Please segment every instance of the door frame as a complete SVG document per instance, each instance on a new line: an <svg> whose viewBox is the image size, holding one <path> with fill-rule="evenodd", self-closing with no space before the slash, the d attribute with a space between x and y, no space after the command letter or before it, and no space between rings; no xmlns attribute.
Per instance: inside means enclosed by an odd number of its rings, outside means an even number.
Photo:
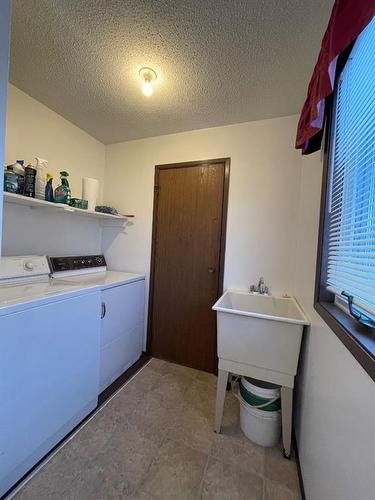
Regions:
<svg viewBox="0 0 375 500"><path fill-rule="evenodd" d="M152 332L152 322L153 300L154 285L156 243L157 225L159 175L161 170L199 166L208 166L212 164L220 163L224 164L223 202L222 207L222 214L220 238L219 277L218 298L223 292L224 269L226 241L227 215L229 187L230 167L231 157L206 160L201 160L177 163L155 165L154 184L153 217L152 234L151 259L149 291L147 332L146 353L151 356ZM217 358L217 352L214 357Z"/></svg>

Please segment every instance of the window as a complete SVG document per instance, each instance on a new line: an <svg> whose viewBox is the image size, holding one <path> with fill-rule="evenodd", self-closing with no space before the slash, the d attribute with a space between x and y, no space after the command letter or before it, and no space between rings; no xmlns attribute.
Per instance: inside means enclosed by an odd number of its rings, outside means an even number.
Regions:
<svg viewBox="0 0 375 500"><path fill-rule="evenodd" d="M327 285L335 293L346 292L354 297L354 304L374 317L375 311L375 58L375 20L374 19L357 41L347 62L339 78L337 90L333 131L334 136L331 147L330 169L331 173L329 191L329 207L328 211L329 223Z"/></svg>
<svg viewBox="0 0 375 500"><path fill-rule="evenodd" d="M339 61L343 66L337 81L329 121L330 134L325 169L324 209L321 219L320 254L318 262L316 301L318 305L317 310L327 319L327 311L336 322L336 329L340 327L348 333L375 359L375 285L375 56L375 17L355 42L345 62ZM349 305L355 319L350 322L338 310L339 306L348 312ZM361 339L357 336L359 330ZM367 340L363 343L364 336Z"/></svg>

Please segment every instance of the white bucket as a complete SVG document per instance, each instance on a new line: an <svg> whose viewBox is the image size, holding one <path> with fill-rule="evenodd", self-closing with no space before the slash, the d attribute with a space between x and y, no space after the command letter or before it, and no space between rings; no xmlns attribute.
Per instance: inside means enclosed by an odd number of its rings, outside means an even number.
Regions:
<svg viewBox="0 0 375 500"><path fill-rule="evenodd" d="M240 423L242 431L248 439L261 446L266 447L271 447L276 445L280 439L281 431L281 416L279 411L270 412L255 408L250 405L238 394L238 398L240 402Z"/></svg>
<svg viewBox="0 0 375 500"><path fill-rule="evenodd" d="M263 381L241 377L241 382L245 389L255 395L264 399L276 399L280 398L281 393L280 386L270 383Z"/></svg>
<svg viewBox="0 0 375 500"><path fill-rule="evenodd" d="M240 425L242 431L248 439L261 446L266 447L270 447L274 446L279 442L281 433L281 415L280 411L265 411L259 408L253 407L244 400L239 392L234 390L234 381L232 381L232 392L240 403ZM258 395L259 397L277 399L280 395L280 387L256 380L254 380L255 385L243 378L242 382L246 387L246 389Z"/></svg>

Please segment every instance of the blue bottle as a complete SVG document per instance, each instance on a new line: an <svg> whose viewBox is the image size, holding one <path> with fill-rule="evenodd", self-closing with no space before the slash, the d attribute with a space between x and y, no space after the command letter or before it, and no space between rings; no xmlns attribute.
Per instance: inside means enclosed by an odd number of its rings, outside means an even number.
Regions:
<svg viewBox="0 0 375 500"><path fill-rule="evenodd" d="M53 188L52 184L53 178L50 174L47 173L46 179L47 177L47 182L45 188L45 200L50 202L54 202L54 195Z"/></svg>

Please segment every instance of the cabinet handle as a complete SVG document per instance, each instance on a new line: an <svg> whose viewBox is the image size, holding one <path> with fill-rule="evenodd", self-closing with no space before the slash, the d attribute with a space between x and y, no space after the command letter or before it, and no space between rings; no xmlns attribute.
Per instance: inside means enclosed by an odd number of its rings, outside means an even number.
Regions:
<svg viewBox="0 0 375 500"><path fill-rule="evenodd" d="M106 306L105 302L102 302L101 305L101 319L103 319L105 317L106 313Z"/></svg>

